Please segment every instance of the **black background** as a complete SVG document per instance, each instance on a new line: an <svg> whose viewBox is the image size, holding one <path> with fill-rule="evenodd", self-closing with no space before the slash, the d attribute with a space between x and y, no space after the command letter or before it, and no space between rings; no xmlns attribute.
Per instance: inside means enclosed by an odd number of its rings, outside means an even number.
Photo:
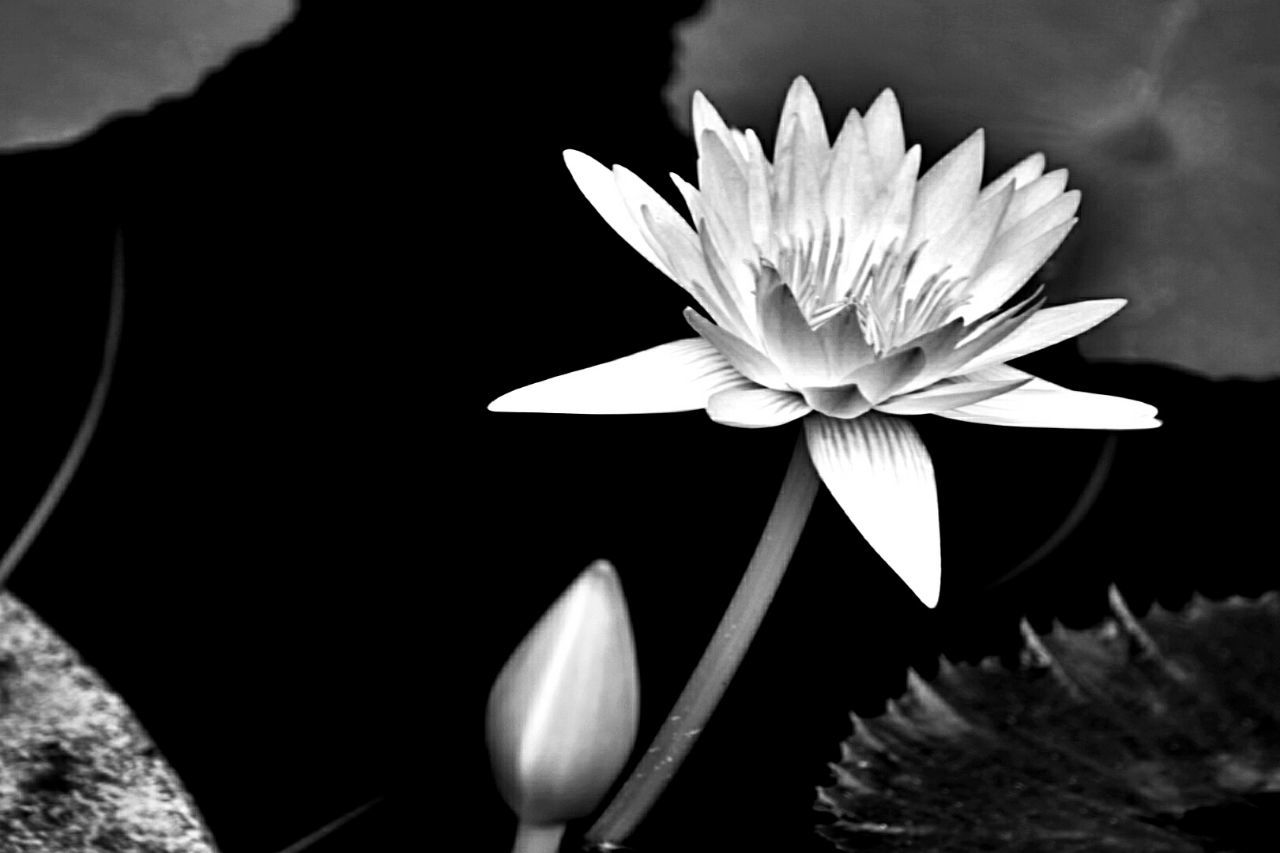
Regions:
<svg viewBox="0 0 1280 853"><path fill-rule="evenodd" d="M123 230L127 283L123 346L107 411L79 476L11 585L123 694L188 786L225 853L270 853L374 795L388 800L317 849L506 849L515 823L490 782L482 728L488 684L540 613L593 558L612 560L628 594L642 672L642 749L694 664L754 546L795 440L795 429L734 430L694 413L624 417L488 414L487 401L523 384L685 336L684 295L609 231L574 188L559 158L567 146L631 168L670 198L666 171L692 174L693 145L672 127L659 96L671 66L671 24L697 10L693 2L616 17L567 5L526 10L479 7L415 22L311 3L269 44L245 52L188 98L112 124L73 146L0 158L5 268L2 349L6 404L0 538L16 533L67 448L95 378L105 325L113 238ZM928 671L940 650L967 660L1015 648L1018 617L1084 624L1103 612L1106 584L1118 581L1140 612L1155 595L1175 605L1197 586L1216 596L1274 587L1273 539L1275 384L1205 380L1160 366L1085 365L1068 343L1026 365L1065 385L1138 397L1162 408L1161 431L1121 435L1106 487L1085 521L1051 557L1009 584L986 588L1055 530L1094 468L1102 433L1005 429L918 418L938 474L944 547L943 602L927 613L821 493L792 567L747 661L689 762L633 842L636 850L824 849L813 835L813 796L849 727L847 712L875 713L913 665ZM1107 237L1079 227L1074 252ZM923 137L927 161L944 153Z"/></svg>

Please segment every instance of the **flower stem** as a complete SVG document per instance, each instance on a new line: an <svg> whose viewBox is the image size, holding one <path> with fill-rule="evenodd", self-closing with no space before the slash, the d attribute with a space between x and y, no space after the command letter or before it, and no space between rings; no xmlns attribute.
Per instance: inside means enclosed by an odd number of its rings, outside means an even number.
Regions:
<svg viewBox="0 0 1280 853"><path fill-rule="evenodd" d="M811 461L803 432L801 432L771 513L752 558L714 636L677 701L645 755L585 838L599 847L614 847L632 833L673 777L708 720L740 664L786 570L817 493L819 480Z"/></svg>
<svg viewBox="0 0 1280 853"><path fill-rule="evenodd" d="M559 850L562 837L566 829L566 825L562 823L552 824L532 824L521 821L518 826L512 853L555 853Z"/></svg>

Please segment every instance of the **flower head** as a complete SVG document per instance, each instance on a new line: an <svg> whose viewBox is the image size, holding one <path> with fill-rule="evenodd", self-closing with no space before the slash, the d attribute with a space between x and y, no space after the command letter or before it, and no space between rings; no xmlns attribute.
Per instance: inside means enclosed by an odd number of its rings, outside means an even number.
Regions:
<svg viewBox="0 0 1280 853"><path fill-rule="evenodd" d="M518 389L491 402L491 410L590 413L640 413L704 408L719 423L743 427L777 426L803 417L814 465L833 495L870 543L929 607L937 603L940 569L936 491L929 456L907 417L930 414L973 422L1017 426L1135 429L1158 426L1153 407L1132 400L1068 390L1006 365L1008 361L1080 334L1121 309L1124 299L1101 299L1047 308L1039 291L1009 304L1074 226L1080 193L1066 190L1066 170L1046 172L1043 155L1032 155L983 188L983 137L979 130L919 177L920 146L906 147L897 100L887 89L863 115L851 111L832 144L811 86L798 77L787 94L771 163L753 131L730 129L700 92L693 97L693 123L698 149L697 188L672 174L694 226L623 166L610 169L573 150L564 159L581 191L620 237L691 294L708 316L686 308L685 317L698 335Z"/></svg>
<svg viewBox="0 0 1280 853"><path fill-rule="evenodd" d="M487 734L495 775L503 796L524 823L557 824L590 814L611 786L632 752L637 731L639 710L638 676L629 617L617 574L608 562L596 561L557 600L521 643L496 680L488 701Z"/></svg>

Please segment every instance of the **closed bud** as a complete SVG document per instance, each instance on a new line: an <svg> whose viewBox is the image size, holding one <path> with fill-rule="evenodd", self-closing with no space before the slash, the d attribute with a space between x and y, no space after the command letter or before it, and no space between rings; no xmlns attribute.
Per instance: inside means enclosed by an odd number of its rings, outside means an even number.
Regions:
<svg viewBox="0 0 1280 853"><path fill-rule="evenodd" d="M619 579L611 564L599 560L586 569L557 600L518 647L498 677L488 700L487 725L489 748L499 789L524 824L557 824L592 813L623 768L633 748L638 726L638 676L630 621Z"/></svg>

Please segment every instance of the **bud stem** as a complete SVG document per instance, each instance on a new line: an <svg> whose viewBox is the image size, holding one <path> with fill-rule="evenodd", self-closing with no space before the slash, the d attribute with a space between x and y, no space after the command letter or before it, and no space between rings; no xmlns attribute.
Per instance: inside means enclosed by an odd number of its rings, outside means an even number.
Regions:
<svg viewBox="0 0 1280 853"><path fill-rule="evenodd" d="M557 853L566 828L566 824L532 824L521 821L518 826L512 853Z"/></svg>
<svg viewBox="0 0 1280 853"><path fill-rule="evenodd" d="M673 777L714 710L742 660L764 616L790 560L817 493L819 483L802 430L771 513L752 558L714 636L661 729L635 769L586 836L589 842L605 849L616 845L632 833Z"/></svg>

